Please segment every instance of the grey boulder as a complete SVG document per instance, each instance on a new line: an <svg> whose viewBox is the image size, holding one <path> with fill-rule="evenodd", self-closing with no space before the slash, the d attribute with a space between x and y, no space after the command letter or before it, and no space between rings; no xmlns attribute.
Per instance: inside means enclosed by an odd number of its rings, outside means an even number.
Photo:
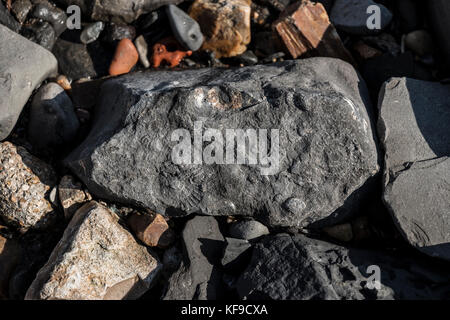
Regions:
<svg viewBox="0 0 450 320"><path fill-rule="evenodd" d="M220 294L222 290L222 273L216 268L220 265L221 255L225 243L217 222L214 217L198 216L187 222L182 233L183 243L183 259L179 268L170 277L168 281L166 291L162 297L166 300L214 300L220 298Z"/></svg>
<svg viewBox="0 0 450 320"><path fill-rule="evenodd" d="M393 78L381 88L379 103L379 116L378 129L381 142L385 150L384 195L384 201L400 231L409 243L423 252L432 256L450 260L450 173L449 169L450 143L449 135L450 111L450 86L406 78Z"/></svg>
<svg viewBox="0 0 450 320"><path fill-rule="evenodd" d="M312 224L333 223L354 213L379 169L377 148L368 113L371 107L365 85L352 66L340 60L328 58L313 58L276 64L225 70L209 69L134 74L106 81L102 87L92 129L88 137L66 160L66 164L85 184L91 192L99 197L148 208L169 215L186 215L194 211L209 215L236 215L253 216L268 226L286 226L301 227ZM215 129L218 141L228 130L253 129L253 142L257 141L256 132L262 137L258 163L250 162L249 155L255 155L255 148L242 157L243 153L236 157L233 147L237 139L228 139L228 160L223 146L219 142L205 146L203 165L191 163L190 156L180 160L178 150L181 142L173 140L174 134L183 133L186 138L180 140L191 147L191 132L197 136L207 129ZM208 157L217 151L218 158L209 163ZM263 145L273 144L271 154ZM275 133L279 133L278 151ZM193 151L198 152L199 148L196 144ZM190 154L188 149L182 156ZM238 134L239 139L246 137Z"/></svg>
<svg viewBox="0 0 450 320"><path fill-rule="evenodd" d="M62 87L55 83L49 83L41 87L33 99L30 111L28 134L31 143L38 148L51 148L64 146L72 142L76 136L80 125L72 104L71 100Z"/></svg>
<svg viewBox="0 0 450 320"><path fill-rule="evenodd" d="M95 202L91 202L86 204L78 210L67 227L62 238L53 251L47 263L41 268L26 294L25 300L106 300L137 299L152 286L161 268L161 264L147 248L137 243L132 235L119 224L117 216L106 208Z"/></svg>
<svg viewBox="0 0 450 320"><path fill-rule="evenodd" d="M311 239L301 235L279 234L265 238L253 248L253 253L251 262L236 284L239 296L251 300L255 299L262 300L270 299L279 300L307 300L311 299L328 300L399 299L444 299L450 295L450 275L439 265L431 266L428 262L418 261L414 258L398 253L394 255L385 252L341 247L330 243ZM378 283L376 277L378 271L380 276Z"/></svg>
<svg viewBox="0 0 450 320"><path fill-rule="evenodd" d="M14 127L23 108L34 89L45 79L57 71L57 60L49 51L17 34L0 24L0 43L6 43L9 45L0 45L0 141L5 139L10 133Z"/></svg>
<svg viewBox="0 0 450 320"><path fill-rule="evenodd" d="M386 7L371 0L336 0L331 11L330 19L336 28L351 34L362 35L366 35L380 32L383 29L391 22L393 15ZM380 25L372 29L368 27L372 25L373 22L371 17L379 11L374 12L367 10L371 6L375 6L379 8L380 18Z"/></svg>

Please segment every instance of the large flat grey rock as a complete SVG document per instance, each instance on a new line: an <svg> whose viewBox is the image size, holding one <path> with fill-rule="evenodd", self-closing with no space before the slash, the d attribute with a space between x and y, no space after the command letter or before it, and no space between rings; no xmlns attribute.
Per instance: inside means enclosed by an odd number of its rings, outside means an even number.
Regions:
<svg viewBox="0 0 450 320"><path fill-rule="evenodd" d="M10 133L14 127L21 112L28 99L36 87L51 74L57 72L57 61L52 53L12 31L0 24L0 43L5 44L0 46L0 141L5 139Z"/></svg>
<svg viewBox="0 0 450 320"><path fill-rule="evenodd" d="M380 110L378 126L379 136L385 150L385 162L384 183L385 187L384 200L400 231L413 246L430 255L450 260L450 177L449 173L450 139L450 86L405 78L393 78L384 85L380 93Z"/></svg>
<svg viewBox="0 0 450 320"><path fill-rule="evenodd" d="M241 298L253 299L296 300L324 300L405 299L445 299L450 293L450 277L447 271L443 269L441 265L432 266L431 264L400 253L390 254L385 252L343 247L318 240L310 239L300 235L279 234L274 236L269 236L265 238L253 248L253 255L250 264L237 282L237 289ZM377 267L379 268L379 288L375 287L376 283L372 277Z"/></svg>
<svg viewBox="0 0 450 320"><path fill-rule="evenodd" d="M91 202L86 204L77 211L66 229L62 238L53 251L48 261L40 270L27 292L25 299L30 300L107 300L136 299L152 286L161 268L160 262L147 248L137 243L133 236L119 224L117 216L106 208L95 202Z"/></svg>
<svg viewBox="0 0 450 320"><path fill-rule="evenodd" d="M286 226L301 227L315 223L333 223L352 214L374 176L379 171L377 150L367 109L371 108L365 85L352 66L340 60L328 58L314 58L276 64L225 70L219 69L138 73L107 81L102 87L92 129L88 137L66 160L69 167L87 186L91 192L102 198L149 208L167 215L185 215L191 212L199 212L209 215L240 215L253 216L268 226ZM272 130L279 130L279 161L272 161L272 171L261 165L261 158L254 164L237 164L233 147L230 154L234 164L181 164L173 160L172 153L179 141L171 141L174 130L184 128L193 138L195 125L200 120L203 128L215 128L224 137L227 129L269 129L259 141L266 141ZM226 147L216 147L218 153L222 150L226 160ZM205 151L212 146L205 142ZM273 156L277 150L272 145ZM276 137L268 142L269 147Z"/></svg>

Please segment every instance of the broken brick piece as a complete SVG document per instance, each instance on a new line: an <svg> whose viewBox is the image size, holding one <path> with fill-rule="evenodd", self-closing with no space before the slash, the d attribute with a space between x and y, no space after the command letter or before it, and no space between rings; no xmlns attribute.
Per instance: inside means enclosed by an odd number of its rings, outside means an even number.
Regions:
<svg viewBox="0 0 450 320"><path fill-rule="evenodd" d="M152 63L153 67L159 67L163 61L167 63L170 67L174 67L178 65L184 57L192 55L192 51L184 51L179 44L174 38L166 38L157 43L153 47Z"/></svg>
<svg viewBox="0 0 450 320"><path fill-rule="evenodd" d="M128 220L128 223L136 236L141 241L148 246L153 247L167 248L173 241L174 237L174 233L169 227L166 221L162 216L158 214L148 215L132 214Z"/></svg>
<svg viewBox="0 0 450 320"><path fill-rule="evenodd" d="M304 0L296 3L290 6L283 11L278 20L273 23L273 27L282 40L288 52L293 58L317 56L321 56L339 58L354 65L356 65L351 55L342 42L334 27L330 22L329 18L325 9L322 4Z"/></svg>

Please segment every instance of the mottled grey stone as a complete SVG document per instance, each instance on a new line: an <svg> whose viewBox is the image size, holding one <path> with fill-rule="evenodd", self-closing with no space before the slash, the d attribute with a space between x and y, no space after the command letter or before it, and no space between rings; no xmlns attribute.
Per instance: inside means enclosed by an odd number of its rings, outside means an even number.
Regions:
<svg viewBox="0 0 450 320"><path fill-rule="evenodd" d="M218 224L214 217L198 216L187 222L182 234L183 240L183 260L179 269L172 274L168 281L166 291L162 297L166 300L214 300L220 298L222 273L216 268L220 265L221 255L224 244L224 238L220 232Z"/></svg>
<svg viewBox="0 0 450 320"><path fill-rule="evenodd" d="M28 136L34 147L41 149L54 148L64 146L72 142L76 137L80 124L74 110L73 105L71 100L62 87L55 83L49 83L41 87L33 99L30 111L28 130Z"/></svg>
<svg viewBox="0 0 450 320"><path fill-rule="evenodd" d="M380 32L383 29L390 23L393 17L392 13L384 6L371 0L335 0L330 16L330 19L336 28L352 34L363 35L371 34ZM379 6L381 17L381 22L380 29L368 29L367 22L374 12L367 13L367 9L373 5Z"/></svg>
<svg viewBox="0 0 450 320"><path fill-rule="evenodd" d="M210 215L240 215L253 216L268 226L289 226L300 227L329 218L328 224L344 218L352 214L379 169L377 150L367 110L371 108L364 83L352 66L340 60L328 58L314 58L275 64L225 70L212 68L199 70L140 73L106 81L102 87L92 129L86 140L66 159L66 163L85 184L92 193L100 197L144 207L169 215L184 215L197 211ZM224 136L226 129L266 129L269 137L272 129L279 130L279 162L273 161L273 171L265 176L261 164L237 164L235 155L231 154L234 164L175 164L171 152L178 142L170 140L174 130L184 128L192 135L195 121L202 121L204 128L215 128Z"/></svg>
<svg viewBox="0 0 450 320"><path fill-rule="evenodd" d="M450 293L450 276L441 264L433 265L427 261L420 261L415 257L411 257L398 252L394 255L386 252L343 247L317 240L310 239L300 235L277 234L279 235L265 237L261 242L255 245L251 262L237 282L237 289L241 298L254 299L297 300L321 299L332 300L394 299L441 299L448 298ZM380 273L380 289L367 287L373 283L370 277L374 275L369 266L379 267Z"/></svg>
<svg viewBox="0 0 450 320"><path fill-rule="evenodd" d="M251 240L265 235L269 234L269 230L266 226L259 222L254 220L247 220L245 221L241 221L231 224L229 232L231 237L239 239Z"/></svg>
<svg viewBox="0 0 450 320"><path fill-rule="evenodd" d="M56 73L57 69L57 62L55 57L48 51L36 44L17 34L0 24L0 43L6 43L9 45L0 45L0 141L5 139L10 133L14 127L23 108L34 89L51 74Z"/></svg>
<svg viewBox="0 0 450 320"><path fill-rule="evenodd" d="M384 85L380 93L379 106L380 111L379 116L378 129L381 142L386 152L385 159L384 186L385 184L384 200L400 231L411 244L420 250L430 255L450 260L450 177L449 172L450 141L449 137L450 133L450 87L435 83L403 78L393 78Z"/></svg>
<svg viewBox="0 0 450 320"><path fill-rule="evenodd" d="M162 266L155 256L143 246L138 244L132 235L119 224L117 216L106 208L95 202L89 202L78 210L66 229L62 238L53 251L48 261L39 272L27 292L25 299L30 300L103 300L136 299L152 286Z"/></svg>

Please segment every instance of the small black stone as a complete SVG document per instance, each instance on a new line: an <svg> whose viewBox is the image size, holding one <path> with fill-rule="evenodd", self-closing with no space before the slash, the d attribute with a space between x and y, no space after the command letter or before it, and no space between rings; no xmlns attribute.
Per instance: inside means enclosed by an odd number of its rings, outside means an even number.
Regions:
<svg viewBox="0 0 450 320"><path fill-rule="evenodd" d="M51 51L55 43L56 39L56 34L51 24L47 22L43 21L37 21L30 25L23 28L21 32L23 36L32 41L36 43L50 51Z"/></svg>

